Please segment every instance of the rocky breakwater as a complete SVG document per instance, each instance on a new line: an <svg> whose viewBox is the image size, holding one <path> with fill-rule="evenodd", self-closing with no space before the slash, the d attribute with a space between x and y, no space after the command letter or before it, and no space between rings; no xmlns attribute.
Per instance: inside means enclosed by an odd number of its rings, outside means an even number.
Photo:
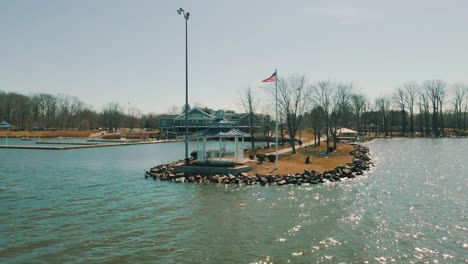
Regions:
<svg viewBox="0 0 468 264"><path fill-rule="evenodd" d="M311 170L305 170L301 173L281 175L275 175L269 174L267 175L243 173L236 175L231 174L223 175L216 174L212 175L203 175L197 174L193 175L188 173L175 173L174 168L182 161L156 166L145 172L145 177L149 177L165 181L170 181L178 183L182 183L187 182L191 183L208 184L212 183L217 184L226 184L249 185L259 184L262 185L283 185L292 184L296 185L309 184L315 184L327 182L333 182L356 177L364 174L372 165L369 156L369 149L361 145L354 145L354 149L349 154L353 156L353 161L342 166L338 166L332 170L325 171L321 173Z"/></svg>

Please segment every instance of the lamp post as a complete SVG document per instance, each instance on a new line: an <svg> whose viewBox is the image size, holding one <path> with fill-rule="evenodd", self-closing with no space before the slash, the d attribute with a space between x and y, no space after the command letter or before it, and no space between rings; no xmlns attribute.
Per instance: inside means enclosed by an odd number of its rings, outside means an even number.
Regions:
<svg viewBox="0 0 468 264"><path fill-rule="evenodd" d="M189 165L188 150L188 46L187 29L188 21L190 14L189 12L185 12L181 7L177 11L179 15L183 15L185 19L185 40L186 60L186 72L185 76L186 78L185 82L186 86L185 102L185 155L185 163Z"/></svg>
<svg viewBox="0 0 468 264"><path fill-rule="evenodd" d="M128 108L127 106L128 116L128 120L129 120L128 124L129 132L131 132L131 130L132 124L131 126L132 121L130 115L130 102L128 102Z"/></svg>

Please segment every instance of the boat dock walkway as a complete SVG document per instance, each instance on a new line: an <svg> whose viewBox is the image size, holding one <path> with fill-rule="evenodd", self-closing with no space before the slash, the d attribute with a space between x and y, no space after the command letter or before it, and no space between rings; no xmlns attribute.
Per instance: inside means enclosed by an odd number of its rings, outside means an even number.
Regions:
<svg viewBox="0 0 468 264"><path fill-rule="evenodd" d="M104 143L100 144L94 143L86 143L74 145L78 143L53 143L56 145L52 146L24 145L0 145L0 149L27 149L50 150L60 150L79 149L86 148L109 147L123 146L136 145L141 145L152 144L167 143L178 142L181 140L160 140L158 141L153 141L133 142L111 143ZM38 144L44 144L43 142Z"/></svg>

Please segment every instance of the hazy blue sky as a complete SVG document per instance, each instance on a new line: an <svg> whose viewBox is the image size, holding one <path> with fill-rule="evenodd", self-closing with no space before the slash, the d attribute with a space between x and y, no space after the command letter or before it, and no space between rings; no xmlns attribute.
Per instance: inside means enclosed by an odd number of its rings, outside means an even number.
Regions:
<svg viewBox="0 0 468 264"><path fill-rule="evenodd" d="M256 87L278 67L279 77L292 73L303 73L312 81L327 79L350 82L372 97L389 92L405 81L440 78L452 82L468 80L468 0L420 1L399 0L395 1L315 1L309 0L287 1L264 0L214 1L118 1L114 0L66 1L1 0L0 5L0 90L12 91L26 94L43 92L76 96L99 111L106 102L116 101L126 106L128 102L145 112L165 112L173 106L182 106L185 101L185 20L175 12L180 7L190 12L189 29L189 104L239 110L239 91L249 85Z"/></svg>

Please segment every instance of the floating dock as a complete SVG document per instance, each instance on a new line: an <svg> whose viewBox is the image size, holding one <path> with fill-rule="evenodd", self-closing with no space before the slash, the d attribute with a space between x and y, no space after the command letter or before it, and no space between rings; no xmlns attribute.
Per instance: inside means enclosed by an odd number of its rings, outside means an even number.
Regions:
<svg viewBox="0 0 468 264"><path fill-rule="evenodd" d="M153 141L133 142L111 143L104 143L100 144L92 143L85 143L81 144L79 143L54 143L53 142L54 146L49 146L27 145L0 145L0 149L27 149L50 150L60 150L79 149L86 148L109 147L125 146L134 145L139 145L154 144L165 143L180 142L180 140L162 140L160 141ZM50 142L48 143L37 143L40 144L51 144Z"/></svg>

